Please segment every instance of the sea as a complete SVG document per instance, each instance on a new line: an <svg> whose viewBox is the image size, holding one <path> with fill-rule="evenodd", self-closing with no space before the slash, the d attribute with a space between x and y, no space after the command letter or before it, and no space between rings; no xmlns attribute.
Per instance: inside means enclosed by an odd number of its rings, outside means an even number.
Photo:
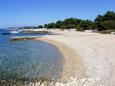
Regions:
<svg viewBox="0 0 115 86"><path fill-rule="evenodd" d="M51 80L56 81L60 79L61 78L61 74L63 70L63 57L61 53L58 49L58 48L53 45L47 43L42 41L32 40L24 40L12 41L11 42L10 37L15 36L43 36L47 34L28 34L24 33L10 34L5 35L1 34L2 32L2 30L0 30L0 81L8 81L13 80L17 81L20 80L25 81L40 80L38 79Z"/></svg>

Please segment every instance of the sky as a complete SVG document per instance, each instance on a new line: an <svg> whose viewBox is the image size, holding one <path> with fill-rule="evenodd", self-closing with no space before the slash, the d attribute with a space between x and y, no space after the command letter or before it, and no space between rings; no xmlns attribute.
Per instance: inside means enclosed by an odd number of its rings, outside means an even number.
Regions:
<svg viewBox="0 0 115 86"><path fill-rule="evenodd" d="M11 27L28 26L35 26L40 25L51 22L54 22L58 20L62 20L66 18L74 17L76 18L87 19L94 20L98 14L103 14L107 12L108 10L115 11L115 0L0 0L0 27Z"/></svg>

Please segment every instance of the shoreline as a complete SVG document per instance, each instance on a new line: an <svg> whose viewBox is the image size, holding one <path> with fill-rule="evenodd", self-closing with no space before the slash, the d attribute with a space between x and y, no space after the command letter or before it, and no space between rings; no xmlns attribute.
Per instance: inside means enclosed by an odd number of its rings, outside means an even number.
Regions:
<svg viewBox="0 0 115 86"><path fill-rule="evenodd" d="M69 31L57 31L53 30L52 33L56 34L54 35L46 35L39 38L32 39L35 40L40 40L51 44L58 48L63 54L64 56L65 62L65 66L62 75L62 80L64 80L66 76L66 78L66 80L69 76L69 78L70 80L66 82L68 86L105 86L113 86L115 85L114 81L115 83L115 52L114 54L115 49L114 44L115 46L115 35L105 34L107 35L97 33L79 32L73 31L67 32ZM73 69L75 68L76 69L76 67L79 69L79 67L80 67L83 72L79 73L79 70L78 73L79 74L72 74L74 71ZM73 76L73 78L70 77L73 75L80 76L80 78L77 78ZM77 61L80 63L79 66L77 66L76 65ZM77 70L74 72L77 73ZM77 60L78 58L81 60ZM71 61L72 59L73 61L73 62ZM72 70L72 73L69 73L71 72ZM71 52L72 54L69 53ZM67 72L68 70L69 72ZM69 75L67 76L65 75ZM58 34L60 35L57 35Z"/></svg>
<svg viewBox="0 0 115 86"><path fill-rule="evenodd" d="M39 37L41 38L36 38L33 40L38 40L46 42L53 45L58 48L61 53L62 53L64 61L64 67L63 71L61 75L61 81L63 82L67 81L72 77L77 78L79 80L85 77L86 75L85 74L85 70L83 62L79 57L79 55L77 55L77 53L71 48L66 45L54 40L50 39L47 37Z"/></svg>
<svg viewBox="0 0 115 86"><path fill-rule="evenodd" d="M114 54L115 49L114 44L115 46L115 35L105 34L107 35L97 33L79 32L73 31L67 32L69 31L57 31L53 30L52 33L59 34L61 35L56 35L50 36L52 35L47 35L42 38L42 40L47 42L47 40L52 40L54 42L53 44L58 47L62 44L66 46L70 49L73 49L69 51L74 51L76 55L74 56L73 57L74 61L79 58L83 66L83 69L81 70L84 70L83 73L81 73L82 78L80 80L79 78L75 79L75 83L76 81L78 85L80 83L84 86L84 85L91 86L110 86L110 85L114 86L115 84L115 62L115 52ZM59 44L55 45L55 42L59 42ZM76 65L75 62L71 63L74 65ZM64 53L63 49L62 52ZM67 53L70 55L69 53L71 52ZM69 62L71 60L70 58ZM79 72L78 76L80 74ZM66 65L65 68L66 70ZM74 68L69 68L72 69ZM77 85L72 85L75 86ZM66 50L65 48L64 50ZM76 70L75 72L77 72ZM67 74L66 72L65 74ZM69 78L71 78L70 76ZM74 81L73 79L72 81ZM67 60L66 61L67 63ZM79 69L79 66L78 67Z"/></svg>

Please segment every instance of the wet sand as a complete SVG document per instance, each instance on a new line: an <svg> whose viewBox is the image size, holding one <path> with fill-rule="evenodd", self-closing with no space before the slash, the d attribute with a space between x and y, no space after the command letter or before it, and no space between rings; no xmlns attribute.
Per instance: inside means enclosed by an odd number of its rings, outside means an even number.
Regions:
<svg viewBox="0 0 115 86"><path fill-rule="evenodd" d="M67 77L71 76L74 72L75 70L76 74L74 74L78 77L84 77L79 81L83 84L82 86L115 86L115 35L105 34L94 33L82 32L70 31L66 31L52 30L52 33L58 34L60 35L49 35L43 36L47 38L42 38L43 41L44 39L47 43L49 39L53 41L48 42L53 44L60 49L60 50L64 55L65 61L65 65L64 70L62 74L62 77ZM75 80L77 79L73 80L69 81L67 85L70 86L71 86L72 83L74 84L75 82L78 84L72 85L73 86L80 86L79 83L76 81L80 79ZM64 48L63 48L59 46L64 46ZM80 72L79 70L80 68ZM75 81L73 82L71 81ZM66 47L68 48L65 48ZM70 73L71 72L73 73Z"/></svg>
<svg viewBox="0 0 115 86"><path fill-rule="evenodd" d="M73 49L62 43L49 39L46 37L40 37L42 38L37 38L34 40L40 40L51 44L55 46L59 49L62 54L64 58L64 68L62 74L61 81L64 81L62 82L67 81L71 78L69 77L77 77L75 78L80 79L84 77L85 75L85 70L83 62L79 57L79 56Z"/></svg>
<svg viewBox="0 0 115 86"><path fill-rule="evenodd" d="M113 35L107 34L107 35L96 33L79 32L73 31L65 31L55 30L51 30L52 32L53 33L57 35L46 35L40 38L36 38L35 40L41 40L49 43L54 45L55 46L62 52L64 58L65 64L64 62L64 67L61 80L68 80L66 83L67 84L60 83L60 82L52 86L115 86L115 35ZM70 80L69 80L71 77L76 77ZM76 78L77 76L77 80Z"/></svg>

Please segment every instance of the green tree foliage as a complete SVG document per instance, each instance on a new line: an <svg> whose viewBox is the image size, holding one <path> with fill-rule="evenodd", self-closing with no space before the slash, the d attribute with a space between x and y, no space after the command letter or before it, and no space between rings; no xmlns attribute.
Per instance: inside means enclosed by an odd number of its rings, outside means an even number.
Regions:
<svg viewBox="0 0 115 86"><path fill-rule="evenodd" d="M52 29L56 28L56 24L54 23L48 23L50 24L45 24L44 27L49 29L54 28Z"/></svg>
<svg viewBox="0 0 115 86"><path fill-rule="evenodd" d="M79 29L78 30L80 29L81 30L95 29L95 25L92 21L88 20L84 20L83 22L83 20L79 23L81 24L78 24Z"/></svg>
<svg viewBox="0 0 115 86"><path fill-rule="evenodd" d="M67 18L69 19L65 19L63 22L66 27L66 29L73 28L75 28L76 25L78 25L78 20L75 18Z"/></svg>
<svg viewBox="0 0 115 86"><path fill-rule="evenodd" d="M60 20L55 23L53 23L45 24L44 27L47 28L51 29L51 28L55 29L56 28L63 29L67 29L76 28L76 29L81 31L86 30L92 30L96 29L100 31L105 30L115 30L115 13L113 11L109 11L103 15L98 15L94 21L89 20L85 20L74 18L68 18L62 21Z"/></svg>
<svg viewBox="0 0 115 86"><path fill-rule="evenodd" d="M63 27L63 22L60 20L56 22L56 28L61 28L62 25Z"/></svg>
<svg viewBox="0 0 115 86"><path fill-rule="evenodd" d="M43 28L43 26L41 25L39 25L38 28Z"/></svg>
<svg viewBox="0 0 115 86"><path fill-rule="evenodd" d="M48 28L48 24L46 24L45 23L44 28Z"/></svg>
<svg viewBox="0 0 115 86"><path fill-rule="evenodd" d="M50 28L48 29L53 28L65 29L69 29L74 28L78 29L78 27L80 27L85 30L86 28L87 30L90 26L91 29L91 25L93 22L89 20L85 20L87 21L75 18L68 18L62 21L60 20L55 23L51 23L47 24L44 25L45 28Z"/></svg>
<svg viewBox="0 0 115 86"><path fill-rule="evenodd" d="M60 29L64 30L65 28L66 30L66 26L64 24L62 25L61 25Z"/></svg>
<svg viewBox="0 0 115 86"><path fill-rule="evenodd" d="M36 29L46 27L44 28L53 29L57 28L59 29L63 29L61 30L66 29L72 29L74 28L78 30L79 31L89 30L93 30L95 29L100 31L107 30L115 30L115 12L111 11L106 12L104 15L99 15L93 20L95 21L88 20L84 20L76 18L67 18L64 20L60 20L54 23L54 22L46 24L43 26L42 25L36 26L25 26L19 28L21 29Z"/></svg>
<svg viewBox="0 0 115 86"><path fill-rule="evenodd" d="M97 29L101 31L104 30L115 30L115 13L112 11L108 11L106 14L102 15L98 15L96 19L95 18L95 23L97 27Z"/></svg>

